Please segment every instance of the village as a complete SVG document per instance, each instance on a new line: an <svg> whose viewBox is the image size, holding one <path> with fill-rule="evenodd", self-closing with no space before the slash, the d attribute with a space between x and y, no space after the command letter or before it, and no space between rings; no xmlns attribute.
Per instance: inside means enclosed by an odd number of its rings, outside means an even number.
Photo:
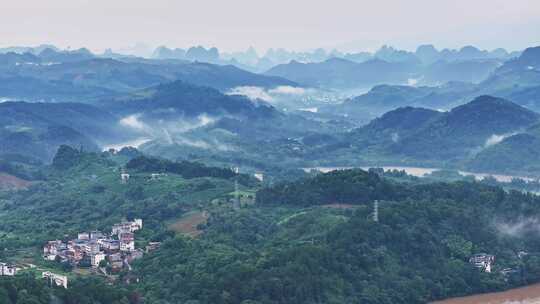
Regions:
<svg viewBox="0 0 540 304"><path fill-rule="evenodd" d="M144 251L142 248L135 248L135 232L143 228L143 219L135 219L132 221L127 221L112 225L111 234L106 234L100 231L84 232L78 233L77 238L68 241L56 240L48 241L43 248L43 259L50 261L55 261L61 263L67 263L74 267L90 267L105 274L112 273L117 273L123 270L131 270L130 262L142 258L145 251L149 252L159 248L160 242L149 242ZM67 277L45 271L42 276L49 279L58 286L63 286L67 288Z"/></svg>

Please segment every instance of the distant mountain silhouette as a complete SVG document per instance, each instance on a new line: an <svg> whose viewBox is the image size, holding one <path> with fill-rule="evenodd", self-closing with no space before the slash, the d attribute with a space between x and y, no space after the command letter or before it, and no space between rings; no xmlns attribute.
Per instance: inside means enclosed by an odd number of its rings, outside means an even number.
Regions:
<svg viewBox="0 0 540 304"><path fill-rule="evenodd" d="M492 135L504 134L528 127L537 122L540 115L506 100L489 96L480 96L469 103L455 108L430 123L420 130L398 142L391 148L393 152L408 155L416 158L435 159L449 159L463 157L477 149L483 147Z"/></svg>
<svg viewBox="0 0 540 304"><path fill-rule="evenodd" d="M361 150L373 145L392 155L401 155L420 160L432 160L445 161L455 159L466 159L484 147L492 136L515 132L531 126L539 121L540 115L511 102L503 99L490 96L481 96L468 103L457 107L448 112L439 112L431 110L411 107L401 108L387 113L364 127L351 131L350 137Z"/></svg>
<svg viewBox="0 0 540 304"><path fill-rule="evenodd" d="M115 138L121 138L122 134L117 128L117 119L108 113L88 105L69 103L40 103L6 102L0 104L0 154L18 154L45 161L50 161L60 145L65 144L94 151L99 149L97 142L103 140Z"/></svg>

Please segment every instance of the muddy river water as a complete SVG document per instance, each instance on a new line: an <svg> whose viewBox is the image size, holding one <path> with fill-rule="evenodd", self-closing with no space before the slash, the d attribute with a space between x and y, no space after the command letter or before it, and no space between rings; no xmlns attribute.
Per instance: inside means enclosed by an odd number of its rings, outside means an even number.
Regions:
<svg viewBox="0 0 540 304"><path fill-rule="evenodd" d="M509 290L504 292L490 293L477 295L434 302L431 304L540 304L540 283L528 286Z"/></svg>

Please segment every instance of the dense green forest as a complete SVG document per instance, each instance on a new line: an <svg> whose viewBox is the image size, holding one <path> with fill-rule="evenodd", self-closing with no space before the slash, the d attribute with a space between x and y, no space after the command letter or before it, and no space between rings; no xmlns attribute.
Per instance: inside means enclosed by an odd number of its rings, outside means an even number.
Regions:
<svg viewBox="0 0 540 304"><path fill-rule="evenodd" d="M464 182L405 185L380 179L375 175L359 170L348 170L324 174L311 179L260 190L257 195L258 205L234 212L212 214L204 235L198 240L179 238L169 240L161 250L141 261L136 268L142 279L142 288L149 299L169 299L173 302L214 303L424 303L431 300L503 289L540 280L540 260L536 254L540 248L534 220L538 215L540 200L535 196L478 183ZM496 255L497 260L493 273L484 273L468 264L468 257L481 251ZM380 199L379 222L373 221L371 200ZM333 203L349 203L339 208L331 208ZM325 195L302 196L313 192ZM517 252L531 253L520 257Z"/></svg>
<svg viewBox="0 0 540 304"><path fill-rule="evenodd" d="M85 303L100 304L135 304L142 303L140 295L136 292L130 291L124 288L114 287L107 285L102 281L94 278L86 278L75 281L70 289L65 289L48 286L44 281L35 279L33 275L29 274L24 274L12 278L0 277L0 303L5 304L49 304L53 303L64 304L81 304Z"/></svg>
<svg viewBox="0 0 540 304"><path fill-rule="evenodd" d="M87 276L76 275L68 291L50 288L24 275L1 281L0 296L7 295L11 303L47 303L47 299L59 299L59 303L245 303L277 304L287 303L425 303L431 300L504 289L540 281L540 242L537 237L537 219L540 214L540 199L534 195L474 181L436 182L456 178L451 172L441 172L424 179L415 178L398 171L386 172L376 169L365 171L358 169L336 171L265 187L246 175L238 175L226 168L214 168L191 162L174 162L145 156L133 149L94 153L62 146L50 167L42 167L40 180L27 190L0 193L0 260L34 259L34 263L50 267L62 267L41 260L38 253L45 240L72 236L81 231L97 229L105 230L120 219L139 217L145 221L144 229L137 232L137 247L143 246L149 241L162 241L161 248L132 263L131 272L121 271L115 284L109 287ZM203 213L209 215L195 227L204 233L189 236L173 226L190 215ZM492 273L485 273L468 263L470 255L483 252L496 255ZM121 183L120 172L130 173L129 182ZM379 202L377 222L373 217L375 199ZM153 179L151 173L166 173ZM235 191L234 182L238 180L239 192Z"/></svg>

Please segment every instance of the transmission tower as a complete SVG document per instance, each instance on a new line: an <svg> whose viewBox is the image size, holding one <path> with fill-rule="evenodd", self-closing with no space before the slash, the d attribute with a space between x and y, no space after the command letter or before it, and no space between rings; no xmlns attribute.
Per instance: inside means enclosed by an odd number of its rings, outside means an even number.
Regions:
<svg viewBox="0 0 540 304"><path fill-rule="evenodd" d="M237 166L234 170L234 172L238 175L236 175L234 184L235 198L235 204L238 209L240 206L239 188L238 180L239 174L239 169Z"/></svg>
<svg viewBox="0 0 540 304"><path fill-rule="evenodd" d="M379 202L380 201L376 200L374 202L373 219L375 222L379 222Z"/></svg>

